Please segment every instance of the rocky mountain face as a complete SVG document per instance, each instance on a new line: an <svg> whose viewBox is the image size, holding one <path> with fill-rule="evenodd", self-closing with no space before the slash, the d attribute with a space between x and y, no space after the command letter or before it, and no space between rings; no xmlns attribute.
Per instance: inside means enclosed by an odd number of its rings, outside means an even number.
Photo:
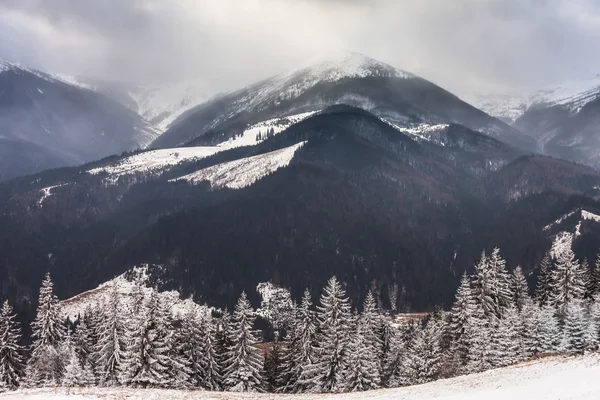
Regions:
<svg viewBox="0 0 600 400"><path fill-rule="evenodd" d="M51 75L0 60L0 140L2 144L0 151L3 156L0 160L0 178L5 179L50 168L76 165L110 155L146 146L158 136L158 131L138 115L112 100L95 92L67 77L59 75Z"/></svg>

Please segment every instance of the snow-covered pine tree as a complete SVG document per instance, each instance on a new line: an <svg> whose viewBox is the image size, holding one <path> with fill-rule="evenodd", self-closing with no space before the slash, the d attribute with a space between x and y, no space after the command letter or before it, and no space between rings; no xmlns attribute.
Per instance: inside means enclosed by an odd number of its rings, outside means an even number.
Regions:
<svg viewBox="0 0 600 400"><path fill-rule="evenodd" d="M474 297L478 305L480 305L486 317L490 318L497 315L499 312L495 295L496 291L496 280L495 273L488 261L488 257L484 251L475 266L475 274L473 278L473 287Z"/></svg>
<svg viewBox="0 0 600 400"><path fill-rule="evenodd" d="M23 357L24 348L20 345L21 337L21 332L19 324L15 319L12 308L7 299L3 304L0 314L0 393L4 390L13 390L18 388L24 371L24 355Z"/></svg>
<svg viewBox="0 0 600 400"><path fill-rule="evenodd" d="M219 390L222 386L222 377L221 375L216 346L216 327L210 315L205 315L202 320L204 326L203 333L204 331L203 359L204 374L203 376L202 387L208 390Z"/></svg>
<svg viewBox="0 0 600 400"><path fill-rule="evenodd" d="M180 352L187 357L189 361L189 377L191 386L198 387L203 387L205 371L204 358L204 350L206 333L202 318L198 316L194 310L190 309L184 316L177 334L177 339L181 344Z"/></svg>
<svg viewBox="0 0 600 400"><path fill-rule="evenodd" d="M464 335L469 347L468 356L468 364L462 369L463 373L474 373L484 371L492 367L491 360L492 356L492 352L490 340L492 329L491 323L486 316L481 304L477 304L472 318L468 319Z"/></svg>
<svg viewBox="0 0 600 400"><path fill-rule="evenodd" d="M86 361L93 372L96 382L98 381L97 372L96 373L99 345L98 347L100 329L102 322L104 306L103 304L98 304L94 307L88 304L85 309L82 321L85 325L86 330L88 331L87 336L89 336L89 353L87 356ZM82 363L83 366L86 367L86 363Z"/></svg>
<svg viewBox="0 0 600 400"><path fill-rule="evenodd" d="M82 317L80 322L77 326L74 335L74 348L79 360L80 364L83 366L90 364L91 366L91 357L95 351L91 331L88 327L86 322L86 318Z"/></svg>
<svg viewBox="0 0 600 400"><path fill-rule="evenodd" d="M524 304L529 298L529 288L521 267L517 266L514 270L511 276L511 288L513 303L519 312L523 309Z"/></svg>
<svg viewBox="0 0 600 400"><path fill-rule="evenodd" d="M288 392L297 393L310 392L314 385L314 380L309 367L316 361L315 342L316 327L315 324L315 316L312 310L312 300L309 289L306 289L303 296L300 306L296 308L296 315L289 334L290 339L283 356L284 366L284 386L283 391Z"/></svg>
<svg viewBox="0 0 600 400"><path fill-rule="evenodd" d="M465 272L462 277L461 281L456 293L454 303L449 313L449 329L451 333L453 341L453 351L459 368L464 366L468 363L469 341L465 336L465 334L470 318L473 318L476 307L473 290L472 291L470 280Z"/></svg>
<svg viewBox="0 0 600 400"><path fill-rule="evenodd" d="M436 379L440 371L441 361L441 351L440 342L442 331L441 320L430 317L425 325L416 329L414 339L411 343L405 364L405 370L409 384L422 384Z"/></svg>
<svg viewBox="0 0 600 400"><path fill-rule="evenodd" d="M71 350L69 351L70 355L66 364L62 381L62 386L69 388L83 386L85 381L84 371L83 370L80 363L79 359L73 347Z"/></svg>
<svg viewBox="0 0 600 400"><path fill-rule="evenodd" d="M175 389L183 389L192 386L190 375L192 372L190 367L191 361L187 354L185 354L184 349L185 344L180 329L175 329L175 323L169 305L164 301L159 301L157 312L157 331L159 337L165 337L168 349L166 354L167 358L168 373L169 377L167 387Z"/></svg>
<svg viewBox="0 0 600 400"><path fill-rule="evenodd" d="M60 312L60 308L57 297L53 294L53 284L49 273L47 273L41 285L36 316L32 324L32 337L33 339L31 355L28 361L26 371L28 386L49 385L58 385L61 381L64 366L63 366L60 354L60 347L65 335L65 331Z"/></svg>
<svg viewBox="0 0 600 400"><path fill-rule="evenodd" d="M540 309L534 301L530 297L526 297L519 315L519 319L518 328L520 340L520 352L522 355L523 359L528 359L538 352L537 335L538 320L540 313Z"/></svg>
<svg viewBox="0 0 600 400"><path fill-rule="evenodd" d="M390 338L390 350L386 359L385 358L382 379L382 386L388 388L398 387L404 384L405 372L405 366L404 362L408 352L407 344L405 338L406 332L410 329L405 325L403 324L392 332L394 332Z"/></svg>
<svg viewBox="0 0 600 400"><path fill-rule="evenodd" d="M231 327L231 338L233 343L227 352L227 368L224 372L224 384L227 389L231 391L242 392L263 392L261 372L263 365L263 361L262 357L255 346L259 341L256 334L253 329L253 325L255 320L254 313L245 293L243 291L234 310Z"/></svg>
<svg viewBox="0 0 600 400"><path fill-rule="evenodd" d="M564 317L563 338L562 347L565 351L575 353L582 353L585 349L586 346L585 339L587 328L586 324L585 311L583 306L581 300L573 300L565 304L564 313Z"/></svg>
<svg viewBox="0 0 600 400"><path fill-rule="evenodd" d="M589 287L591 296L596 302L600 302L600 254L596 255L596 260L590 276Z"/></svg>
<svg viewBox="0 0 600 400"><path fill-rule="evenodd" d="M153 292L144 308L137 317L130 320L131 327L130 342L126 354L125 374L128 382L131 386L144 388L153 387L166 387L170 381L168 351L169 351L168 338L162 334L163 330L161 326L164 322L159 319L159 299L157 293Z"/></svg>
<svg viewBox="0 0 600 400"><path fill-rule="evenodd" d="M593 291L592 276L592 271L589 264L587 258L584 258L582 262L580 267L583 281L584 285L584 294L583 298L587 300L593 300L593 296L592 291Z"/></svg>
<svg viewBox="0 0 600 400"><path fill-rule="evenodd" d="M487 258L487 263L492 272L493 282L492 286L494 290L494 294L496 306L496 317L500 318L513 302L513 295L511 291L511 277L507 269L505 260L500 256L500 249L496 247Z"/></svg>
<svg viewBox="0 0 600 400"><path fill-rule="evenodd" d="M539 266L539 271L537 279L535 298L539 306L542 307L547 304L551 299L552 287L551 279L552 271L552 261L549 255L550 254L546 254L542 260Z"/></svg>
<svg viewBox="0 0 600 400"><path fill-rule="evenodd" d="M560 349L562 338L556 308L547 303L542 306L538 320L538 324L536 332L538 348L538 352L544 354L552 354L558 352Z"/></svg>
<svg viewBox="0 0 600 400"><path fill-rule="evenodd" d="M599 342L599 338L600 334L598 321L595 314L597 312L595 308L595 303L591 302L586 305L585 324L586 324L585 329L586 329L584 338L586 351L594 351L598 349Z"/></svg>
<svg viewBox="0 0 600 400"><path fill-rule="evenodd" d="M381 361L383 356L382 351L382 342L377 333L382 319L379 313L373 292L369 291L363 304L363 310L359 317L360 328L364 337L364 341L370 353L373 353L377 361L378 369L378 375L381 375L382 369L382 365Z"/></svg>
<svg viewBox="0 0 600 400"><path fill-rule="evenodd" d="M221 388L225 389L223 380L224 378L225 372L229 366L228 350L233 344L231 328L231 315L226 309L216 321L215 344L215 348L219 369L219 374L221 377Z"/></svg>
<svg viewBox="0 0 600 400"><path fill-rule="evenodd" d="M520 318L516 307L512 306L507 309L503 317L498 322L497 326L492 330L490 338L491 352L490 364L494 367L501 367L511 365L525 359L521 349L521 339L519 330Z"/></svg>
<svg viewBox="0 0 600 400"><path fill-rule="evenodd" d="M369 322L362 314L352 334L349 345L349 368L345 391L351 392L371 390L379 388L381 383L379 360L376 353L377 349L376 344L372 343L368 338L372 333L372 328L368 326ZM364 308L367 309L367 303Z"/></svg>
<svg viewBox="0 0 600 400"><path fill-rule="evenodd" d="M564 251L559 253L557 257L552 275L552 302L560 311L564 311L565 307L572 302L583 299L585 292L585 285L583 273L580 265L571 249L568 248Z"/></svg>
<svg viewBox="0 0 600 400"><path fill-rule="evenodd" d="M317 316L319 333L316 341L319 345L316 362L309 368L314 372L315 390L319 392L339 392L344 390L346 386L346 378L349 359L348 347L350 339L349 326L352 318L350 308L349 301L336 277L332 277L327 283L320 300L320 304L317 308Z"/></svg>
<svg viewBox="0 0 600 400"><path fill-rule="evenodd" d="M122 376L125 349L126 345L126 332L123 320L127 317L126 312L122 306L117 282L115 281L109 291L109 295L103 315L102 321L99 327L99 332L97 352L97 363L96 367L99 378L100 384L106 386L114 386L119 385L123 377Z"/></svg>

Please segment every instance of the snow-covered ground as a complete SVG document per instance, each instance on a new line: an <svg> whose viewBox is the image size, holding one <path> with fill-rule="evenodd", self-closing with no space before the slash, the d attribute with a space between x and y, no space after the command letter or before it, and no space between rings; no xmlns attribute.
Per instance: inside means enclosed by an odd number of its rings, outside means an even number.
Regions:
<svg viewBox="0 0 600 400"><path fill-rule="evenodd" d="M192 161L201 159L212 155L226 149L213 146L195 147L182 148L162 149L149 151L134 155L123 159L117 164L112 164L86 171L91 174L98 174L102 172L108 173L112 178L116 178L120 176L140 172L148 173L149 172L164 172L168 167L173 166L183 161Z"/></svg>
<svg viewBox="0 0 600 400"><path fill-rule="evenodd" d="M171 181L187 181L192 184L204 181L210 182L212 187L217 188L221 188L225 187L234 189L238 189L246 187L278 169L289 165L295 153L305 142L302 142L295 145L282 149L267 153L241 159L215 165L195 172L173 180Z"/></svg>
<svg viewBox="0 0 600 400"><path fill-rule="evenodd" d="M258 140L257 138L258 134L265 135L271 130L274 135L278 134L292 125L297 123L315 114L317 112L315 111L308 112L284 117L267 120L251 125L245 129L242 135L216 145L220 147L232 148L253 145L265 140L266 139Z"/></svg>
<svg viewBox="0 0 600 400"><path fill-rule="evenodd" d="M100 399L121 400L246 400L254 399L273 400L299 399L312 400L386 400L391 399L414 400L430 400L434 399L453 400L594 400L600 399L600 354L595 353L580 357L551 357L500 369L409 387L348 394L322 395L316 394L294 395L220 393L215 392L158 390L115 389L107 388L74 389L71 396L66 396L66 389L28 390L12 393L0 394L0 400L96 400Z"/></svg>

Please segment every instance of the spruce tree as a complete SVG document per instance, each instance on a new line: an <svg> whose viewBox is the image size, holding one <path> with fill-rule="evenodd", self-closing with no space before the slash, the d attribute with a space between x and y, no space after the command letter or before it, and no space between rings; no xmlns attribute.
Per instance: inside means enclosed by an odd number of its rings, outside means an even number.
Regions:
<svg viewBox="0 0 600 400"><path fill-rule="evenodd" d="M549 304L545 304L541 309L536 333L537 337L538 351L543 354L552 354L557 352L560 350L561 342L561 332L557 315L557 312L555 308Z"/></svg>
<svg viewBox="0 0 600 400"><path fill-rule="evenodd" d="M465 334L469 321L473 316L476 306L473 292L469 278L464 272L461 281L456 293L454 303L449 314L449 328L453 342L453 352L459 367L463 367L468 363L469 341Z"/></svg>
<svg viewBox="0 0 600 400"><path fill-rule="evenodd" d="M405 370L405 361L408 354L408 349L405 338L405 335L400 332L400 330L405 331L409 329L403 324L390 338L390 350L388 356L384 361L384 365L382 377L382 386L389 388L399 387L405 383L404 379L406 375Z"/></svg>
<svg viewBox="0 0 600 400"><path fill-rule="evenodd" d="M485 316L485 312L480 304L477 305L472 318L469 318L465 331L465 339L468 344L468 361L463 369L463 373L474 373L484 371L492 367L491 361L492 357L492 350L490 340L493 326L489 319Z"/></svg>
<svg viewBox="0 0 600 400"><path fill-rule="evenodd" d="M47 273L40 289L40 292L36 316L32 324L32 337L33 339L31 355L28 361L26 371L28 382L30 386L44 385L58 385L61 381L64 366L61 357L60 350L61 344L65 336L65 331L60 312L58 300L53 291L53 284L49 273Z"/></svg>
<svg viewBox="0 0 600 400"><path fill-rule="evenodd" d="M168 370L167 387L175 389L183 389L192 386L190 375L192 372L190 366L192 361L184 351L185 344L180 329L175 329L175 322L171 313L169 305L164 301L159 301L157 312L157 320L161 322L157 326L158 336L165 338L167 346L166 359Z"/></svg>
<svg viewBox="0 0 600 400"><path fill-rule="evenodd" d="M70 355L66 364L63 378L62 379L62 386L69 388L75 387L84 386L85 380L85 376L78 357L74 349L69 350Z"/></svg>
<svg viewBox="0 0 600 400"><path fill-rule="evenodd" d="M529 298L529 288L521 267L517 266L513 272L511 276L511 288L513 304L519 312L522 310L525 303Z"/></svg>
<svg viewBox="0 0 600 400"><path fill-rule="evenodd" d="M600 254L597 254L595 264L590 276L589 285L589 289L591 297L596 301L600 301Z"/></svg>
<svg viewBox="0 0 600 400"><path fill-rule="evenodd" d="M405 372L408 378L408 384L422 384L436 379L440 371L441 361L441 351L440 342L442 330L441 321L435 319L430 317L425 326L416 329L414 339L411 343L405 363Z"/></svg>
<svg viewBox="0 0 600 400"><path fill-rule="evenodd" d="M100 382L103 386L115 386L120 384L123 367L125 348L125 337L126 333L123 321L127 316L124 313L121 303L117 282L115 281L110 289L108 301L103 316L102 322L99 327L98 348L96 366Z"/></svg>
<svg viewBox="0 0 600 400"><path fill-rule="evenodd" d="M513 302L513 295L511 291L511 277L507 270L505 261L500 254L500 249L496 247L487 259L487 263L492 272L493 282L492 286L494 293L496 313L497 318L501 318L505 311L510 307Z"/></svg>
<svg viewBox="0 0 600 400"><path fill-rule="evenodd" d="M580 300L574 300L566 304L564 311L564 323L562 348L568 352L577 353L581 353L585 350L586 344L585 339L587 327L585 319L585 312Z"/></svg>
<svg viewBox="0 0 600 400"><path fill-rule="evenodd" d="M278 342L274 342L269 344L264 360L263 373L266 390L272 393L279 392L282 386L283 382L282 383L283 370L282 349L281 351L282 344Z"/></svg>
<svg viewBox="0 0 600 400"><path fill-rule="evenodd" d="M553 303L559 310L564 311L565 307L572 302L583 299L585 292L585 287L584 276L579 263L575 258L575 253L569 248L558 254L552 276L552 299Z"/></svg>
<svg viewBox="0 0 600 400"><path fill-rule="evenodd" d="M222 377L221 375L216 346L216 329L211 317L208 315L202 319L204 328L203 330L204 334L203 355L202 359L203 373L202 387L208 390L219 390L222 385Z"/></svg>
<svg viewBox="0 0 600 400"><path fill-rule="evenodd" d="M349 361L349 354L348 350L350 337L349 327L351 320L349 300L337 279L333 277L328 281L320 300L320 304L317 308L317 316L319 331L317 342L319 346L317 360L310 368L315 374L315 390L321 392L342 392L346 386L345 379Z"/></svg>
<svg viewBox="0 0 600 400"><path fill-rule="evenodd" d="M312 369L310 368L316 360L315 341L316 328L315 323L315 316L312 310L312 301L310 293L306 288L300 305L296 310L296 315L289 334L290 339L283 357L285 370L284 375L284 386L283 391L288 392L297 393L310 392L314 385L314 376L311 375Z"/></svg>
<svg viewBox="0 0 600 400"><path fill-rule="evenodd" d="M535 296L537 302L540 307L544 306L551 301L552 285L551 277L552 273L552 261L549 255L550 254L546 254L542 260L539 267L539 271L537 279L536 291Z"/></svg>
<svg viewBox="0 0 600 400"><path fill-rule="evenodd" d="M181 322L181 326L177 334L178 340L181 344L180 352L189 360L189 374L190 384L195 387L203 387L205 371L204 358L204 344L206 333L202 320L193 310L189 310L184 316Z"/></svg>
<svg viewBox="0 0 600 400"><path fill-rule="evenodd" d="M21 332L20 327L13 314L13 310L8 301L5 301L0 312L0 392L4 390L13 390L19 387L22 375L24 371L24 355L23 357L24 348L20 345L21 337Z"/></svg>
<svg viewBox="0 0 600 400"><path fill-rule="evenodd" d="M151 387L165 387L170 383L168 354L169 350L168 339L163 333L164 331L161 325L165 322L159 319L159 298L153 291L144 310L135 318L131 319L131 329L130 342L127 350L125 374L128 382L131 386L144 388Z"/></svg>
<svg viewBox="0 0 600 400"><path fill-rule="evenodd" d="M376 353L374 352L374 348L367 338L369 333L369 329L364 320L358 322L350 340L349 347L350 354L349 359L349 374L347 378L345 391L351 392L360 391L364 391L379 388L381 382L379 361Z"/></svg>
<svg viewBox="0 0 600 400"><path fill-rule="evenodd" d="M262 357L255 346L259 341L256 334L253 329L254 319L255 321L254 313L244 291L239 299L234 311L232 320L231 333L232 344L227 351L227 368L224 372L224 384L227 389L231 391L242 392L263 392L261 372L263 365L263 361Z"/></svg>
<svg viewBox="0 0 600 400"><path fill-rule="evenodd" d="M219 374L221 377L221 388L225 389L223 380L225 375L225 371L228 369L229 365L228 351L233 345L231 326L231 315L226 309L217 320L215 336L215 348L219 369Z"/></svg>

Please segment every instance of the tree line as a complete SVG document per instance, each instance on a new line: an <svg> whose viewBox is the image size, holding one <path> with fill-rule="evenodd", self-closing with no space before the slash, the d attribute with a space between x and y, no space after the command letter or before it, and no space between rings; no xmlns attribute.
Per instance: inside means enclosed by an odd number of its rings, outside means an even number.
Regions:
<svg viewBox="0 0 600 400"><path fill-rule="evenodd" d="M534 297L519 266L510 273L497 247L490 254L482 253L472 276L464 274L450 311L437 310L420 322L405 322L378 308L376 298L369 292L359 310L353 310L342 285L334 276L329 280L316 306L307 289L299 303L289 310L275 342L263 343L255 325L256 313L243 292L233 312L203 312L193 309L182 315L175 313L156 291L146 292L141 281L136 281L133 291L126 296L119 292L117 282L112 285L103 304L88 307L75 323L65 322L49 273L42 283L36 317L32 324L33 342L28 350L20 345L20 329L9 303L5 302L0 313L0 388L6 390L22 387L60 386L124 386L140 388L190 388L252 392L319 393L360 391L425 383L434 380L511 365L541 354L580 353L597 350L600 334L600 259L592 269L585 260L580 263L570 248L545 257L540 266Z"/></svg>

